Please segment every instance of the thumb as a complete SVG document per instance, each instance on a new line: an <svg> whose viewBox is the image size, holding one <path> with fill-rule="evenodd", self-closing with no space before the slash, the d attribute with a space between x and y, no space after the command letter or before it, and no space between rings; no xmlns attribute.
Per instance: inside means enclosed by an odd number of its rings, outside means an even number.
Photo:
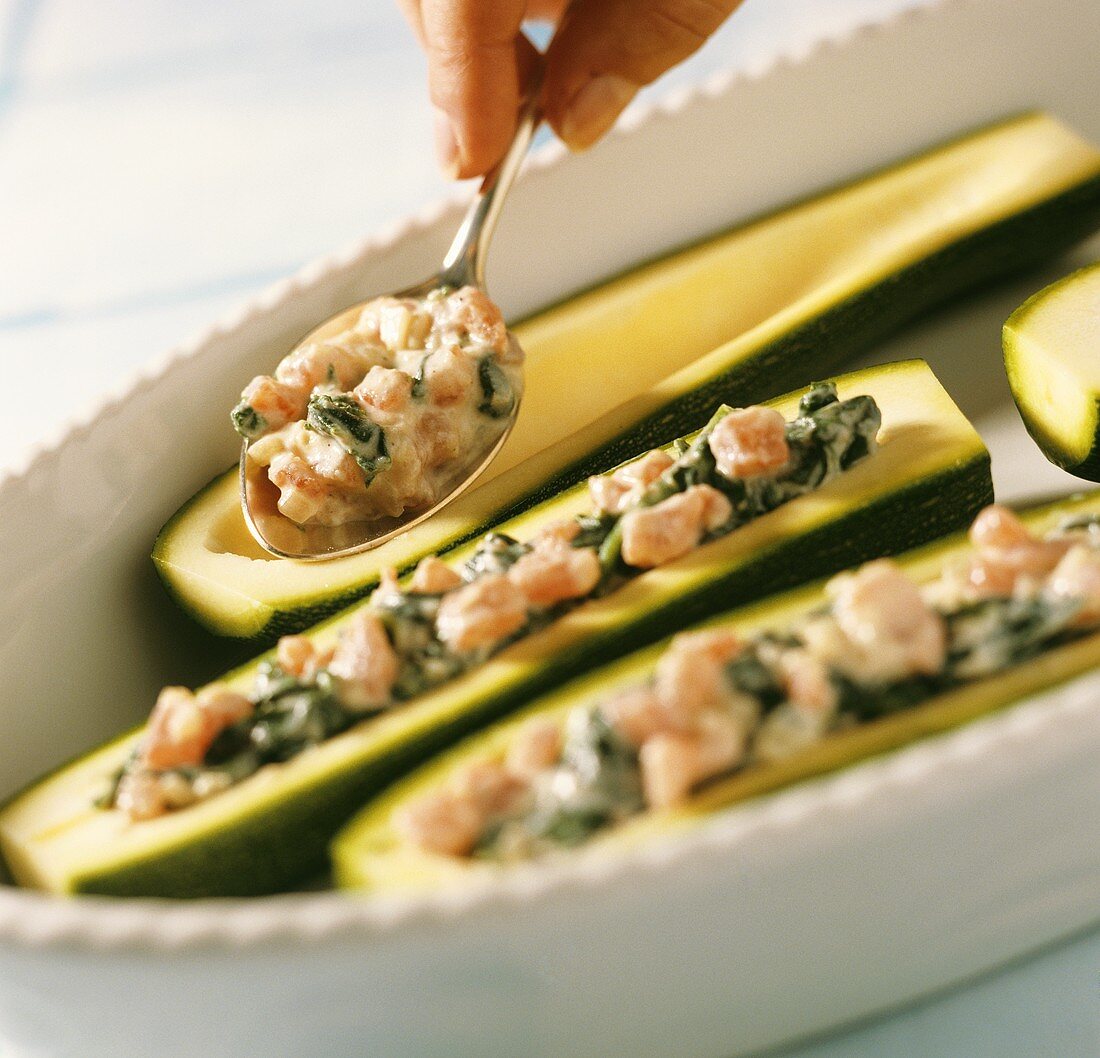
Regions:
<svg viewBox="0 0 1100 1058"><path fill-rule="evenodd" d="M441 164L451 177L468 177L486 172L503 155L514 130L524 68L529 62L532 48L520 33L527 0L421 0L420 29L428 59L430 95L436 110L436 135Z"/></svg>
<svg viewBox="0 0 1100 1058"><path fill-rule="evenodd" d="M639 89L694 53L738 6L742 0L577 0L569 6L548 51L543 100L547 118L560 137L574 150L590 147L608 130Z"/></svg>

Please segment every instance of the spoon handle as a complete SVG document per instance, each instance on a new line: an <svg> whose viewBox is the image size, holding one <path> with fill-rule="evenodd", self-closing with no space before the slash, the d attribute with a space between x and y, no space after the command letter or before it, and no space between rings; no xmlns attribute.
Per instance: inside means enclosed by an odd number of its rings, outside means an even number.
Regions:
<svg viewBox="0 0 1100 1058"><path fill-rule="evenodd" d="M540 76L533 81L520 111L513 140L500 162L485 177L445 257L440 277L447 285L458 286L471 284L484 289L484 261L506 196L516 176L542 118L539 102Z"/></svg>

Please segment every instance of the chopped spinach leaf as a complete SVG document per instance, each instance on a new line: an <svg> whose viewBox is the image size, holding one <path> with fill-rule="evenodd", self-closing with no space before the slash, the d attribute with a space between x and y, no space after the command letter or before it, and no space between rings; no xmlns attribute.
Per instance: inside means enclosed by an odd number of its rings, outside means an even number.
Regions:
<svg viewBox="0 0 1100 1058"><path fill-rule="evenodd" d="M248 440L254 440L263 434L267 427L267 419L258 413L250 404L243 400L232 410L231 417L234 428L239 435Z"/></svg>
<svg viewBox="0 0 1100 1058"><path fill-rule="evenodd" d="M947 688L948 682L944 678L919 676L885 685L870 685L856 682L837 670L831 670L830 678L839 695L839 712L862 722L874 720L913 707Z"/></svg>
<svg viewBox="0 0 1100 1058"><path fill-rule="evenodd" d="M812 383L808 390L800 399L798 408L800 416L809 416L828 405L838 401L838 394L835 384L830 382Z"/></svg>
<svg viewBox="0 0 1100 1058"><path fill-rule="evenodd" d="M463 578L472 581L485 574L504 574L521 557L532 549L529 544L522 543L507 535L498 533L489 533L482 539L471 558L463 564Z"/></svg>
<svg viewBox="0 0 1100 1058"><path fill-rule="evenodd" d="M533 803L518 815L501 823L484 835L478 855L493 856L517 837L528 846L571 847L581 844L597 831L642 809L644 804L637 753L614 729L598 709L577 709L568 718L560 764L536 787Z"/></svg>
<svg viewBox="0 0 1100 1058"><path fill-rule="evenodd" d="M735 690L753 697L759 701L764 711L773 708L786 698L785 684L781 675L776 669L761 658L758 643L751 643L726 665L726 678L731 687Z"/></svg>
<svg viewBox="0 0 1100 1058"><path fill-rule="evenodd" d="M478 407L479 412L493 419L503 418L509 415L515 407L516 400L513 388L505 373L496 362L495 355L489 354L480 359L478 366L478 377L482 392L482 400Z"/></svg>
<svg viewBox="0 0 1100 1058"><path fill-rule="evenodd" d="M607 805L572 805L563 802L555 805L552 809L533 813L529 821L530 836L567 848L579 846L596 832L610 824L614 818Z"/></svg>
<svg viewBox="0 0 1100 1058"><path fill-rule="evenodd" d="M575 521L580 530L570 543L573 548L583 548L594 547L598 549L604 542L616 523L615 516L607 514L587 514L577 516Z"/></svg>
<svg viewBox="0 0 1100 1058"><path fill-rule="evenodd" d="M948 671L954 679L967 680L993 674L1036 654L1044 647L1063 636L1080 609L1080 601L1044 595L1031 597L995 597L982 600L945 615L948 632Z"/></svg>
<svg viewBox="0 0 1100 1058"><path fill-rule="evenodd" d="M414 401L422 401L426 395L426 389L425 374L427 361L430 355L430 353L421 358L416 374L413 377L410 393L411 397Z"/></svg>
<svg viewBox="0 0 1100 1058"><path fill-rule="evenodd" d="M306 418L307 425L318 432L330 436L345 448L361 469L367 485L381 472L389 468L392 461L388 453L384 432L369 416L364 408L352 397L315 392L310 398Z"/></svg>

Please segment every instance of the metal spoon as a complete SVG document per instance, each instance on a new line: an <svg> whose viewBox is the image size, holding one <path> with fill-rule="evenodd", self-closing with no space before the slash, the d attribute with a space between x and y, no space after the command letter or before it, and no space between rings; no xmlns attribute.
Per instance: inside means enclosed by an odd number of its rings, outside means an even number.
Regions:
<svg viewBox="0 0 1100 1058"><path fill-rule="evenodd" d="M317 562L373 549L440 511L473 483L499 453L514 425L522 394L520 390L510 415L499 420L500 431L454 469L434 506L406 511L401 517L352 522L338 526L301 526L280 513L276 505L280 493L269 479L265 469L247 457L249 441L243 442L240 460L240 491L243 514L251 534L264 549L277 557ZM514 139L500 163L485 177L455 237L439 272L422 282L393 295L399 298L419 298L442 286L457 288L469 285L485 290L484 260L507 193L512 184L541 120L536 83L531 89L519 116ZM300 344L321 340L345 330L358 316L365 302L341 312L311 332ZM519 348L515 338L509 331L509 341Z"/></svg>

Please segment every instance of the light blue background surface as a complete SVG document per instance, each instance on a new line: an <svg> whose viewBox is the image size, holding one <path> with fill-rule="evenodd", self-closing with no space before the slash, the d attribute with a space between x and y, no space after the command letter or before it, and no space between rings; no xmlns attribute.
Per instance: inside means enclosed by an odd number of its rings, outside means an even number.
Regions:
<svg viewBox="0 0 1100 1058"><path fill-rule="evenodd" d="M390 0L0 0L0 395L0 470L153 356L178 343L273 281L448 192L430 155L430 113L424 92L424 65ZM1047 1058L1096 1058L1100 1053L1100 937L1094 934L923 1005L831 1039L783 1053L785 1058ZM795 48L866 18L911 6L914 0L748 0L743 9L701 53L650 92L696 82L721 69L761 64L777 49Z"/></svg>

